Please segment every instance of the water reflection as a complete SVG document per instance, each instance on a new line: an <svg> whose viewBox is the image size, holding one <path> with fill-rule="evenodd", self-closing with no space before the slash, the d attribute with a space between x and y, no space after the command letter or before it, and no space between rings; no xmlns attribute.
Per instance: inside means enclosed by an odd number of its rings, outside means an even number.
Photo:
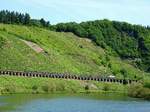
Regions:
<svg viewBox="0 0 150 112"><path fill-rule="evenodd" d="M41 95L28 95L10 95L0 96L0 112L150 112L150 102L137 99L130 98L124 95L120 94L111 94L113 93L107 94L102 94L96 93L98 94L53 94L49 95L45 94Z"/></svg>

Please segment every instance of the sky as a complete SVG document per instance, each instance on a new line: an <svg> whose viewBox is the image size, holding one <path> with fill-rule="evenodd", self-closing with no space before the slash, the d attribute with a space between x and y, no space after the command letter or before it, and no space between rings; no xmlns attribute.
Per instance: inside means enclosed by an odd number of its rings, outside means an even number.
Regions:
<svg viewBox="0 0 150 112"><path fill-rule="evenodd" d="M146 25L150 25L150 0L0 0L0 10L6 9L12 11L16 11L24 13L28 13L30 14L32 18L37 19L43 18L47 20L52 24L56 24L62 22L79 22L93 20L107 19L112 20L123 21L128 22L134 24Z"/></svg>

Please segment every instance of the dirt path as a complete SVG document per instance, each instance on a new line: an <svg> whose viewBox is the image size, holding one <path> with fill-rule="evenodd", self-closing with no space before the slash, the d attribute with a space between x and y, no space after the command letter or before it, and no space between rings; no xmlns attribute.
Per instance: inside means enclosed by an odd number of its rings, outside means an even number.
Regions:
<svg viewBox="0 0 150 112"><path fill-rule="evenodd" d="M44 51L44 49L43 49L38 45L32 42L24 40L22 40L23 42L35 51L35 52L40 53Z"/></svg>

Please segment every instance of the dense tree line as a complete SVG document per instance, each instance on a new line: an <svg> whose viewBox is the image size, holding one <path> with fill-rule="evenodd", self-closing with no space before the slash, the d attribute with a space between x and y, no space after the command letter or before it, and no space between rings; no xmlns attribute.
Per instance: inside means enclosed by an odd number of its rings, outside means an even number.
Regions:
<svg viewBox="0 0 150 112"><path fill-rule="evenodd" d="M0 21L1 23L12 24L18 24L29 25L30 21L30 15L26 13L24 14L23 14L16 12L13 11L11 12L7 10L2 10L4 11L0 11Z"/></svg>
<svg viewBox="0 0 150 112"><path fill-rule="evenodd" d="M3 10L1 11L0 12L0 23L9 24L15 24L28 25L32 25L42 27L49 27L50 25L49 21L45 21L42 17L40 20L32 19L31 18L29 14L27 13L25 13L25 14L12 11L12 12L7 10Z"/></svg>
<svg viewBox="0 0 150 112"><path fill-rule="evenodd" d="M54 26L51 28L59 32L71 32L81 37L85 37L90 39L92 40L98 45L106 49L110 48L111 49L117 53L121 58L128 59L133 59L137 66L138 66L142 69L143 69L150 72L150 29L149 27L145 27L138 25L132 25L125 22L110 21L105 19L106 20L100 20L85 22L78 24L74 22L68 23L61 23Z"/></svg>

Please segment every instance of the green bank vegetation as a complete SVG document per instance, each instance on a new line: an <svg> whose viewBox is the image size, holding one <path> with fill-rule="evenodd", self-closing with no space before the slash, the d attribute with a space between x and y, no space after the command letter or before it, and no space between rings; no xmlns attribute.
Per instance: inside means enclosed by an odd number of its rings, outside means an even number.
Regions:
<svg viewBox="0 0 150 112"><path fill-rule="evenodd" d="M141 98L145 99L150 100L150 82L146 82L143 84L139 83L135 84L132 84L128 89L128 94L130 97Z"/></svg>
<svg viewBox="0 0 150 112"><path fill-rule="evenodd" d="M131 85L124 85L116 83L107 83L91 81L86 81L72 80L60 79L42 78L21 77L5 76L1 76L0 79L0 94L22 94L26 93L35 94L40 94L59 93L93 93L98 92L96 93L106 92L104 93L111 92L122 93L127 95L131 97L140 98L150 100L150 82L148 81L146 81L142 83L134 83Z"/></svg>
<svg viewBox="0 0 150 112"><path fill-rule="evenodd" d="M109 83L101 83L90 81L69 80L61 79L42 78L33 78L21 77L5 76L1 76L0 79L0 92L1 94L14 93L48 93L67 92L71 93L88 92L124 92L125 89L125 92L127 87L121 84Z"/></svg>
<svg viewBox="0 0 150 112"><path fill-rule="evenodd" d="M86 81L72 80L60 79L42 78L35 78L23 77L5 76L1 76L0 79L0 94L20 94L24 93L41 94L60 93L89 93L98 92L96 93L106 92L104 93L110 92L123 93L131 97L140 98L150 100L150 82L148 81L144 82L143 84L141 83L135 83L131 85L124 85L116 83L107 83L91 81Z"/></svg>

